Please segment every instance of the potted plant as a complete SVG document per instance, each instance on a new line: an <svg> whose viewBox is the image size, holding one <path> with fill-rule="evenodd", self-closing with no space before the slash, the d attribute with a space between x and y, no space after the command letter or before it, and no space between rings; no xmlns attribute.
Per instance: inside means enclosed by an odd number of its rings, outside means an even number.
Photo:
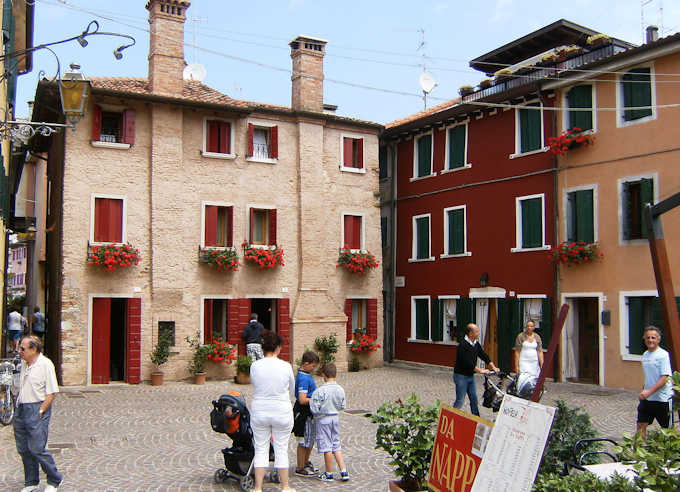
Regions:
<svg viewBox="0 0 680 492"><path fill-rule="evenodd" d="M385 450L392 458L389 464L395 467L395 473L400 481L390 481L389 490L393 492L402 491L420 491L426 489L426 480L430 463L436 428L439 409L439 401L428 407L423 407L414 392L405 402L400 399L395 402L383 403L371 418L372 422L378 424L376 432L376 448Z"/></svg>
<svg viewBox="0 0 680 492"><path fill-rule="evenodd" d="M228 272L237 271L239 267L239 258L235 248L228 247L219 249L209 248L199 249L199 261L214 267L218 270Z"/></svg>
<svg viewBox="0 0 680 492"><path fill-rule="evenodd" d="M250 369L252 362L251 356L239 356L236 360L236 371L235 382L239 384L250 384Z"/></svg>
<svg viewBox="0 0 680 492"><path fill-rule="evenodd" d="M481 90L488 88L492 85L492 80L487 78L480 81L479 86Z"/></svg>
<svg viewBox="0 0 680 492"><path fill-rule="evenodd" d="M205 384L206 378L205 365L208 359L210 347L206 345L202 345L200 342L200 334L197 330L195 337L185 337L186 342L189 344L193 351L192 356L188 364L188 369L190 373L194 378L194 384Z"/></svg>
<svg viewBox="0 0 680 492"><path fill-rule="evenodd" d="M168 360L170 353L171 338L166 334L159 334L159 338L156 344L153 348L150 354L150 360L155 366L155 370L151 374L151 382L152 386L159 386L163 384L163 378L164 374L160 369Z"/></svg>
<svg viewBox="0 0 680 492"><path fill-rule="evenodd" d="M459 88L459 94L463 97L468 95L472 93L473 91L473 87L469 85L464 85Z"/></svg>
<svg viewBox="0 0 680 492"><path fill-rule="evenodd" d="M252 245L244 240L241 246L242 246L244 252L243 256L245 260L258 265L260 270L265 269L272 269L278 266L284 266L283 249L276 245L266 246Z"/></svg>
<svg viewBox="0 0 680 492"><path fill-rule="evenodd" d="M88 264L103 267L106 272L108 272L138 264L141 258L139 251L130 244L114 244L91 246L88 247Z"/></svg>
<svg viewBox="0 0 680 492"><path fill-rule="evenodd" d="M584 132L581 128L575 127L567 130L557 137L550 137L548 140L549 148L553 154L565 155L568 150L580 147L594 146L595 138L589 130Z"/></svg>
<svg viewBox="0 0 680 492"><path fill-rule="evenodd" d="M591 47L603 46L611 43L611 39L608 35L600 33L590 36L586 39L586 44Z"/></svg>
<svg viewBox="0 0 680 492"><path fill-rule="evenodd" d="M325 364L335 361L335 357L334 354L338 352L339 346L336 333L333 333L327 336L320 336L315 339L315 348L320 356L320 363L316 373L321 374L321 370Z"/></svg>
<svg viewBox="0 0 680 492"><path fill-rule="evenodd" d="M369 251L365 250L351 250L347 244L344 247L340 249L339 256L337 261L336 268L344 267L351 275L362 275L366 273L370 270L378 267L379 263Z"/></svg>
<svg viewBox="0 0 680 492"><path fill-rule="evenodd" d="M581 241L576 242L572 241L564 241L550 251L549 255L553 262L558 263L563 263L570 267L573 264L589 263L605 257L599 250L599 246L597 242L592 243L588 243Z"/></svg>

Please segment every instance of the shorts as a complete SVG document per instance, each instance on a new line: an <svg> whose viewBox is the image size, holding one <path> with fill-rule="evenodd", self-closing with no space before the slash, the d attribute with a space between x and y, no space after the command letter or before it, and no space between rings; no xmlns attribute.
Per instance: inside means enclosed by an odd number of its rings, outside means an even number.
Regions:
<svg viewBox="0 0 680 492"><path fill-rule="evenodd" d="M316 441L317 449L319 453L335 452L341 450L339 432L339 419L337 415L333 415L315 419L316 429Z"/></svg>
<svg viewBox="0 0 680 492"><path fill-rule="evenodd" d="M262 345L258 343L250 343L246 345L247 356L251 357L251 361L253 362L260 359L264 358L262 347Z"/></svg>
<svg viewBox="0 0 680 492"><path fill-rule="evenodd" d="M304 436L298 438L298 445L308 449L312 449L316 440L316 428L313 417L308 417L305 423Z"/></svg>
<svg viewBox="0 0 680 492"><path fill-rule="evenodd" d="M669 428L670 419L669 402L652 401L648 400L643 400L639 402L638 409L637 422L651 424L655 418L662 428Z"/></svg>
<svg viewBox="0 0 680 492"><path fill-rule="evenodd" d="M20 330L8 330L8 336L10 340L20 340L22 335L22 331Z"/></svg>

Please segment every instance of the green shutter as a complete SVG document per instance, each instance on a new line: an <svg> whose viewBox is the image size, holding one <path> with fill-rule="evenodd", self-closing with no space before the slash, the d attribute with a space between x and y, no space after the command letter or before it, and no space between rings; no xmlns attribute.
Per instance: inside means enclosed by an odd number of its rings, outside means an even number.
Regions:
<svg viewBox="0 0 680 492"><path fill-rule="evenodd" d="M639 68L628 71L622 78L624 105L625 108L634 107L651 106L652 102L651 93L651 77L649 68ZM651 107L643 109L628 109L624 110L624 120L629 121L638 119L652 115Z"/></svg>
<svg viewBox="0 0 680 492"><path fill-rule="evenodd" d="M416 246L416 259L428 259L430 256L430 241L429 234L430 230L429 225L429 217L424 217L416 219L416 231L417 235Z"/></svg>
<svg viewBox="0 0 680 492"><path fill-rule="evenodd" d="M582 190L576 192L576 208L575 212L576 220L575 235L577 241L582 241L588 243L594 242L594 219L593 214L594 210L593 203L593 190Z"/></svg>
<svg viewBox="0 0 680 492"><path fill-rule="evenodd" d="M623 238L627 240L631 239L631 220L630 209L631 211L630 183L624 182L622 185L621 197L622 205L622 220Z"/></svg>
<svg viewBox="0 0 680 492"><path fill-rule="evenodd" d="M462 167L466 164L465 159L466 135L466 125L459 125L449 129L449 159L448 168L453 169Z"/></svg>
<svg viewBox="0 0 680 492"><path fill-rule="evenodd" d="M642 355L646 349L642 339L643 333L643 329L645 325L644 312L644 298L640 297L628 297L628 335L629 345L628 352L631 354Z"/></svg>
<svg viewBox="0 0 680 492"><path fill-rule="evenodd" d="M567 95L567 99L569 108L592 108L592 86L588 85L581 85L572 88ZM569 128L579 128L583 131L588 130L593 128L592 119L592 111L569 111Z"/></svg>
<svg viewBox="0 0 680 492"><path fill-rule="evenodd" d="M464 232L465 220L465 210L462 208L448 211L448 243L447 254L461 254L465 253L465 236Z"/></svg>
<svg viewBox="0 0 680 492"><path fill-rule="evenodd" d="M577 219L577 199L576 192L568 192L567 195L567 202L566 219L567 233L566 240L571 242L576 241Z"/></svg>
<svg viewBox="0 0 680 492"><path fill-rule="evenodd" d="M457 323L455 331L456 339L458 342L462 341L465 335L465 329L468 324L474 321L474 300L469 298L460 298L456 300L456 323Z"/></svg>
<svg viewBox="0 0 680 492"><path fill-rule="evenodd" d="M523 316L521 300L514 298L497 299L498 307L498 361L494 361L502 371L510 372L511 366L511 351L517 334L521 331L522 327Z"/></svg>
<svg viewBox="0 0 680 492"><path fill-rule="evenodd" d="M443 341L443 302L439 299L432 299L432 328L431 341Z"/></svg>
<svg viewBox="0 0 680 492"><path fill-rule="evenodd" d="M645 205L648 203L653 203L653 179L649 179L643 178L640 183L640 202L641 226L641 238L646 239L648 238L647 229L647 225L646 214L644 213Z"/></svg>
<svg viewBox="0 0 680 492"><path fill-rule="evenodd" d="M520 109L520 149L521 153L537 150L541 148L541 111L536 109ZM541 106L537 103L526 105L528 106L539 107Z"/></svg>
<svg viewBox="0 0 680 492"><path fill-rule="evenodd" d="M521 248L535 248L543 246L542 208L542 198L532 198L532 199L521 200L522 240Z"/></svg>
<svg viewBox="0 0 680 492"><path fill-rule="evenodd" d="M431 155L432 135L423 135L418 140L418 173L417 177L429 176L431 173Z"/></svg>
<svg viewBox="0 0 680 492"><path fill-rule="evenodd" d="M415 299L415 306L416 314L415 312L416 330L416 339L421 340L429 340L429 330L428 307L429 299Z"/></svg>
<svg viewBox="0 0 680 492"><path fill-rule="evenodd" d="M551 338L552 334L552 325L553 321L552 316L552 302L550 298L546 298L542 300L542 319L540 323L540 334L544 348L547 349L550 343Z"/></svg>

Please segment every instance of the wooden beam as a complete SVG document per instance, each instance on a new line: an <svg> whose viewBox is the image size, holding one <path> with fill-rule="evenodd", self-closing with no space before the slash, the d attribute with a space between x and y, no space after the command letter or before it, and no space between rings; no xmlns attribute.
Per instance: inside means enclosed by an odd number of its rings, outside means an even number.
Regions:
<svg viewBox="0 0 680 492"><path fill-rule="evenodd" d="M555 325L554 325L548 350L544 357L544 362L541 369L538 380L531 398L531 401L536 402L540 399L542 387L543 387L546 376L547 368L552 368L555 355L563 327L570 307L566 304L563 304L561 308Z"/></svg>

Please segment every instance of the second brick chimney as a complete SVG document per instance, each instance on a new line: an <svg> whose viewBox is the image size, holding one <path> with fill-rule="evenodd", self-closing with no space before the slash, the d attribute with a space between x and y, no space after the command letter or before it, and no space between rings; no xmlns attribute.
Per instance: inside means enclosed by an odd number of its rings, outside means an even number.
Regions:
<svg viewBox="0 0 680 492"><path fill-rule="evenodd" d="M299 36L290 42L292 63L292 96L291 105L293 110L298 110L316 112L323 112L323 81L324 77L323 68L323 60L327 41L320 39L304 36Z"/></svg>
<svg viewBox="0 0 680 492"><path fill-rule="evenodd" d="M181 97L183 92L183 71L186 64L184 58L184 23L186 19L186 11L192 2L180 0L149 0L145 6L149 11L150 37L149 64L149 84L152 93L177 97Z"/></svg>

